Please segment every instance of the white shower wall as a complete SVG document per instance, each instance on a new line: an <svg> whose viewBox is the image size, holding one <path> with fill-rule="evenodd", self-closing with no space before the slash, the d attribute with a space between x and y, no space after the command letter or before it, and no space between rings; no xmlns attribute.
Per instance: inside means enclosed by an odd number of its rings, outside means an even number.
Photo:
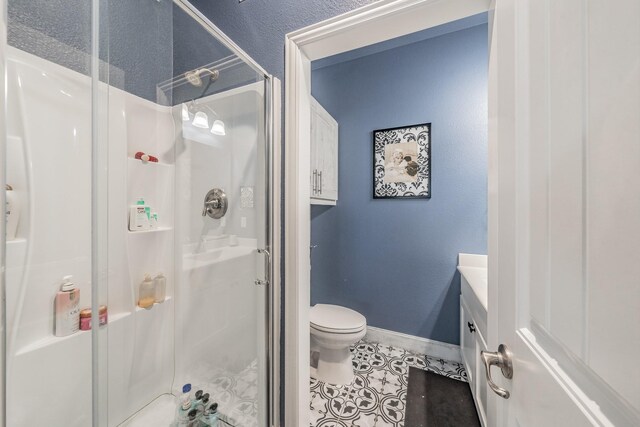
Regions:
<svg viewBox="0 0 640 427"><path fill-rule="evenodd" d="M8 127L7 178L20 198L22 210L17 239L7 243L7 258L8 400L8 425L60 425L84 427L91 424L91 334L85 330L63 338L54 336L54 299L62 276L72 274L81 292L81 307L90 307L91 296L91 78L16 49L9 48ZM173 237L174 165L144 165L128 158L138 151L165 153L173 150L174 128L170 107L162 107L101 83L100 89L109 97L109 183L108 300L102 301L109 309L108 343L102 346L100 356L108 360L108 381L103 378L100 386L109 385L109 425L116 425L160 394L170 392L173 378L173 327L174 242ZM128 232L128 206L140 195L159 212L165 231L136 234ZM154 273L163 271L168 279L168 300L150 310L136 308L138 284L145 272ZM33 412L33 401L46 403Z"/></svg>
<svg viewBox="0 0 640 427"><path fill-rule="evenodd" d="M7 268L6 275L8 347L7 352L7 381L10 392L7 396L8 424L16 426L68 420L69 425L86 425L90 422L91 384L90 333L80 333L64 338L53 337L53 301L62 276L72 274L81 291L81 306L88 306L90 301L90 165L90 116L91 108L89 79L73 73L65 73L58 67L14 49L8 48L8 115L7 182L12 185L20 201L21 215L16 239L7 243ZM30 400L51 402L39 411L31 411Z"/></svg>

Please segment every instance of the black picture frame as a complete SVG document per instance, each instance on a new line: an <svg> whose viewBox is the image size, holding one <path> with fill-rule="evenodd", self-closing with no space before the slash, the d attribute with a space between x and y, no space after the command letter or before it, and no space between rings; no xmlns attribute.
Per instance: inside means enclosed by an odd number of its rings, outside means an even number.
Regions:
<svg viewBox="0 0 640 427"><path fill-rule="evenodd" d="M417 124L376 130L372 131L373 149L373 199L431 199L431 123Z"/></svg>

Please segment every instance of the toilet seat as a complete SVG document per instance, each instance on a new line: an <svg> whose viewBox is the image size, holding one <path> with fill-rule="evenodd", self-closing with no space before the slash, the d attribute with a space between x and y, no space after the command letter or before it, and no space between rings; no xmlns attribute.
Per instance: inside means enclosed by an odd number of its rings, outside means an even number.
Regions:
<svg viewBox="0 0 640 427"><path fill-rule="evenodd" d="M317 304L310 309L310 325L312 329L323 332L339 334L350 334L362 331L366 326L366 318L361 314L348 308L329 304Z"/></svg>

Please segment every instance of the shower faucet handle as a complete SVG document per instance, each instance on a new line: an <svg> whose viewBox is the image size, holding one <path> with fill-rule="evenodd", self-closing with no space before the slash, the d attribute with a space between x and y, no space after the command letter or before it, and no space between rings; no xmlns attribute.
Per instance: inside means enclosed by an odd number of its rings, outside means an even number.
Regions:
<svg viewBox="0 0 640 427"><path fill-rule="evenodd" d="M227 197L223 190L215 188L209 191L205 197L204 201L204 205L202 213L203 217L208 215L210 217L214 219L219 219L223 217L226 213L228 208L228 204Z"/></svg>

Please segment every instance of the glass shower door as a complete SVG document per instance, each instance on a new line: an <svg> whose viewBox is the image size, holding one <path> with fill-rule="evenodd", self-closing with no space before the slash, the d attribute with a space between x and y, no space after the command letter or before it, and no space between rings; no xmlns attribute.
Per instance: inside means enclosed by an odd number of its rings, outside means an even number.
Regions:
<svg viewBox="0 0 640 427"><path fill-rule="evenodd" d="M0 408L6 409L6 426L99 427L141 427L169 425L174 419L183 383L208 393L225 423L240 426L266 426L269 418L270 321L269 249L269 77L185 0L123 2L111 0L94 0L77 5L64 2L9 0L8 29L0 21L0 70L6 81L6 111L0 111L0 179L8 204L0 237L1 287L3 303L0 307L2 381L8 392L0 392Z"/></svg>
<svg viewBox="0 0 640 427"><path fill-rule="evenodd" d="M100 129L106 122L106 116L101 116L107 103L106 81L100 82L98 70L106 65L98 56L99 27L95 25L99 17L98 1L86 2L73 8L49 7L46 3L9 0L0 4L7 7L7 28L2 24L3 77L5 93L2 98L5 108L2 119L2 162L0 166L4 179L6 232L1 237L5 257L3 285L4 369L6 388L2 393L7 426L43 425L84 427L94 422L97 379L105 372L98 369L96 346L99 342L97 328L91 331L81 326L80 313L98 313L97 306L106 302L106 246L107 225L105 213L101 209L105 206L106 158L101 155L107 139ZM36 411L32 402L40 402Z"/></svg>
<svg viewBox="0 0 640 427"><path fill-rule="evenodd" d="M232 426L267 426L267 311L266 258L267 218L265 114L265 80L257 81L183 103L176 108L176 121L181 132L181 139L176 148L177 287L176 336L176 387L188 383L210 394L218 404L221 417ZM238 73L243 65L239 64L219 71L221 75ZM205 116L209 119L209 127L200 127L198 119Z"/></svg>
<svg viewBox="0 0 640 427"><path fill-rule="evenodd" d="M111 88L118 84L118 74L113 71L109 96L110 203L109 266L109 307L115 318L110 319L106 352L108 356L108 426L144 427L169 424L176 414L177 400L185 383L209 395L209 405L217 402L220 418L234 426L266 426L268 416L267 303L270 287L256 284L256 279L265 279L266 255L257 251L267 246L267 158L265 73L252 64L185 0L170 2L143 1L130 3L108 1L109 66L123 72L124 91ZM154 32L154 37L122 38L122 22L143 17L154 12L160 25L145 30ZM152 227L137 227L125 216L141 199L150 210ZM148 304L145 300L145 277L155 282L160 275L166 283L164 297ZM132 51L145 60L132 61ZM152 156L147 161L140 154Z"/></svg>

